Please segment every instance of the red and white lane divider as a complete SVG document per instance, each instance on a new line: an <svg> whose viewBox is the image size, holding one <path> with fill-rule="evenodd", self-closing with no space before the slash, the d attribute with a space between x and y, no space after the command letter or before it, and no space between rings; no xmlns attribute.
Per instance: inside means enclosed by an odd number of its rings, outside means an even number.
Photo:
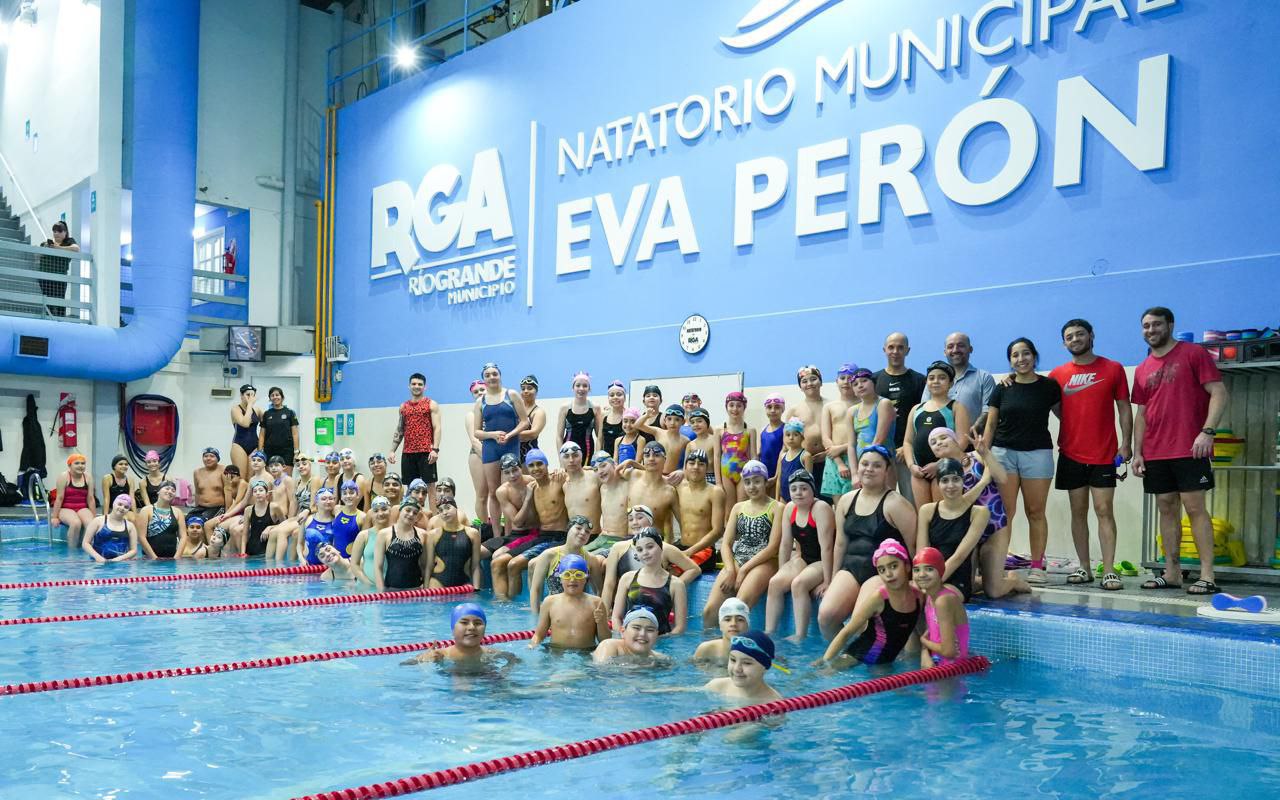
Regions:
<svg viewBox="0 0 1280 800"><path fill-rule="evenodd" d="M202 606L88 613L40 617L0 619L0 627L7 626L75 622L114 619L192 614L227 613L273 609L358 604L380 602L395 602L470 593L476 591L470 584L462 586L418 589L389 592L331 596Z"/></svg>
<svg viewBox="0 0 1280 800"><path fill-rule="evenodd" d="M293 800L366 800L399 796L480 779L502 773L590 755L622 747L683 735L692 734L757 720L766 716L820 707L874 694L978 672L989 668L989 662L984 656L963 659L948 665L875 678L830 690L702 715L676 722L596 738L375 784L309 795Z"/></svg>
<svg viewBox="0 0 1280 800"><path fill-rule="evenodd" d="M262 669L349 658L396 655L449 647L455 643L450 639L438 640L346 650L272 657L252 660L104 675L0 685L0 696L26 694L103 686L176 677L216 674L251 669ZM485 645L532 639L533 630L488 635L482 640Z"/></svg>
<svg viewBox="0 0 1280 800"><path fill-rule="evenodd" d="M323 572L326 568L322 565L306 565L247 570L216 571L167 575L132 576L125 577L60 580L14 583L0 583L0 590L6 590L79 586L94 586L183 581L213 580L314 574Z"/></svg>

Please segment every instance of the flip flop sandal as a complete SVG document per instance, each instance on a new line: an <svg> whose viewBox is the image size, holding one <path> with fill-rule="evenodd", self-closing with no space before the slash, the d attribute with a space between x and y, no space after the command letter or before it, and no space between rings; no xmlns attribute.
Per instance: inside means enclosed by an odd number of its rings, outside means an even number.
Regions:
<svg viewBox="0 0 1280 800"><path fill-rule="evenodd" d="M1131 562L1126 560L1127 561L1122 561L1117 565L1119 574L1124 576L1135 577L1139 574L1135 565Z"/></svg>
<svg viewBox="0 0 1280 800"><path fill-rule="evenodd" d="M1113 572L1109 572L1104 575L1101 580L1101 588L1108 591L1115 591L1123 589L1124 585L1119 576Z"/></svg>
<svg viewBox="0 0 1280 800"><path fill-rule="evenodd" d="M1066 583L1076 585L1092 583L1095 578L1086 570L1081 568L1076 570L1068 576Z"/></svg>
<svg viewBox="0 0 1280 800"><path fill-rule="evenodd" d="M1186 588L1186 593L1190 595L1210 595L1217 594L1219 590L1216 584L1211 581L1201 579L1196 581Z"/></svg>
<svg viewBox="0 0 1280 800"><path fill-rule="evenodd" d="M1177 590L1182 588L1181 584L1170 583L1162 575L1156 577L1141 584L1140 588L1146 590Z"/></svg>

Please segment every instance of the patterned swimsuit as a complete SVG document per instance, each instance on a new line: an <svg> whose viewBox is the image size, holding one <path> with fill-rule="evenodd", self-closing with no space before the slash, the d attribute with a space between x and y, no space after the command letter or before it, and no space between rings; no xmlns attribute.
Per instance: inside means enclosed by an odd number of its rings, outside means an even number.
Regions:
<svg viewBox="0 0 1280 800"><path fill-rule="evenodd" d="M764 511L754 516L739 511L736 523L734 539L731 550L737 565L741 566L762 551L768 544L773 524L773 519L776 501L771 500Z"/></svg>

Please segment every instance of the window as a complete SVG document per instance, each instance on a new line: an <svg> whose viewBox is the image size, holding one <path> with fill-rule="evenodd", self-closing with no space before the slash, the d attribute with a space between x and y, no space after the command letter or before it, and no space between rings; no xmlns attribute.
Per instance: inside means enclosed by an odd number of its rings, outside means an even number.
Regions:
<svg viewBox="0 0 1280 800"><path fill-rule="evenodd" d="M223 273L224 235L223 229L218 229L194 240L194 267L197 272ZM226 281L198 274L192 278L192 291L196 293L220 296L224 295ZM195 299L192 304L201 304L209 301Z"/></svg>

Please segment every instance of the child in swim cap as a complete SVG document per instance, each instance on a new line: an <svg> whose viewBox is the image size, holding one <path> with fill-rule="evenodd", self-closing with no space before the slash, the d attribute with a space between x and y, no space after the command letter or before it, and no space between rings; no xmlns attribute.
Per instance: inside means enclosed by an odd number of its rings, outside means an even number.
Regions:
<svg viewBox="0 0 1280 800"><path fill-rule="evenodd" d="M480 605L468 602L457 605L452 610L450 616L453 644L445 648L429 650L403 662L401 664L434 663L451 662L458 666L466 666L468 672L475 671L496 672L505 676L518 660L512 653L483 646L487 625L487 615Z"/></svg>
<svg viewBox="0 0 1280 800"><path fill-rule="evenodd" d="M656 614L649 608L642 606L635 606L624 618L621 638L605 640L594 650L592 660L596 663L604 663L614 660L622 660L641 663L651 663L655 661L669 663L671 659L667 656L654 652L653 648L658 640L658 620Z"/></svg>
<svg viewBox="0 0 1280 800"><path fill-rule="evenodd" d="M528 647L535 648L550 634L553 648L588 650L611 638L608 610L602 598L585 593L589 570L585 560L581 555L571 553L563 556L557 566L557 573L563 590L542 600L534 635Z"/></svg>
<svg viewBox="0 0 1280 800"><path fill-rule="evenodd" d="M727 668L728 677L714 678L705 685L704 689L730 698L752 702L765 702L782 698L780 694L763 680L770 667L774 666L775 646L770 637L761 631L753 630L731 637Z"/></svg>
<svg viewBox="0 0 1280 800"><path fill-rule="evenodd" d="M719 626L721 638L704 642L699 645L693 657L694 663L705 663L722 667L727 664L732 637L744 634L750 627L750 610L743 601L735 597L728 597L721 605L719 611Z"/></svg>
<svg viewBox="0 0 1280 800"><path fill-rule="evenodd" d="M934 547L922 547L913 560L913 581L925 596L926 633L921 638L921 668L928 668L938 664L948 664L968 656L969 622L961 593L954 587L943 582L946 566L942 553Z"/></svg>

